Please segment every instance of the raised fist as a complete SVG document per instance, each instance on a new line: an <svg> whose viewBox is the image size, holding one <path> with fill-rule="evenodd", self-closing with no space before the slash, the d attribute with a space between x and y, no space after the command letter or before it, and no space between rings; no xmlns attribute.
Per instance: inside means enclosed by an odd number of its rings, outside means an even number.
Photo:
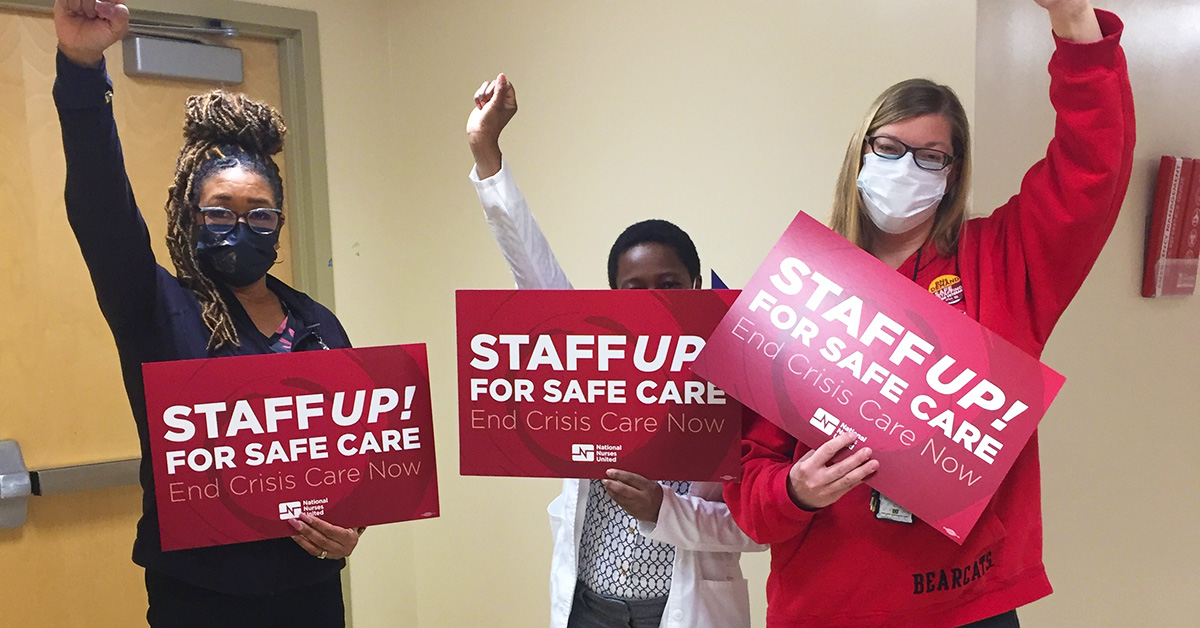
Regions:
<svg viewBox="0 0 1200 628"><path fill-rule="evenodd" d="M59 49L74 63L85 66L97 66L103 58L104 51L125 36L129 29L129 10L124 3L98 0L56 0L54 7L54 19Z"/></svg>
<svg viewBox="0 0 1200 628"><path fill-rule="evenodd" d="M1091 6L1088 0L1033 0L1040 6L1049 11L1071 11L1077 13Z"/></svg>
<svg viewBox="0 0 1200 628"><path fill-rule="evenodd" d="M1054 32L1060 37L1064 39L1082 43L1096 42L1103 37L1094 9L1089 0L1033 0L1048 12Z"/></svg>
<svg viewBox="0 0 1200 628"><path fill-rule="evenodd" d="M468 137L472 143L481 142L490 142L497 143L501 132L517 111L515 88L502 72L493 80L484 82L476 92L474 98L475 105L468 119L467 128Z"/></svg>

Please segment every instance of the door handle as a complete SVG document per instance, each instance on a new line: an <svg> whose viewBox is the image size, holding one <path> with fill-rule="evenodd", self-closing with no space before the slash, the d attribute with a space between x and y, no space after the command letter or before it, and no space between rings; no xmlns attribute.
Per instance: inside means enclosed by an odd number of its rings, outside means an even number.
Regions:
<svg viewBox="0 0 1200 628"><path fill-rule="evenodd" d="M14 440L0 440L0 528L13 528L23 526L26 520L28 498L32 493L32 481L24 462L19 445Z"/></svg>
<svg viewBox="0 0 1200 628"><path fill-rule="evenodd" d="M141 458L126 459L45 469L31 472L31 488L34 495L45 496L67 493L101 489L138 484Z"/></svg>
<svg viewBox="0 0 1200 628"><path fill-rule="evenodd" d="M29 496L45 496L139 484L140 459L134 458L29 471L25 465L19 444L13 440L0 440L0 529L22 527L26 521Z"/></svg>

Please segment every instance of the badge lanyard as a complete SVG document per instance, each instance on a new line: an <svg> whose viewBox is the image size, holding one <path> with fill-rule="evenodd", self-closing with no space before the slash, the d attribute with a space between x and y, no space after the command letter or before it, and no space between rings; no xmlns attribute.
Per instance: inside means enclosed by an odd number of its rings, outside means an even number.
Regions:
<svg viewBox="0 0 1200 628"><path fill-rule="evenodd" d="M869 507L877 519L911 524L914 520L912 513L876 490L872 489L869 503ZM912 277L912 281L916 283L921 261L923 246L917 250Z"/></svg>

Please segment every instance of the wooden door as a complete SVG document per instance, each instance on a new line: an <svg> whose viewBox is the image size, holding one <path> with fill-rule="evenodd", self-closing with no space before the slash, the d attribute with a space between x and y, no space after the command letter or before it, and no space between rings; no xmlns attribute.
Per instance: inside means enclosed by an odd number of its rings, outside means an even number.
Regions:
<svg viewBox="0 0 1200 628"><path fill-rule="evenodd" d="M63 199L65 171L58 120L51 96L56 42L52 20L45 14L0 11L0 439L17 439L31 470L139 456L136 432L122 384L114 343L98 309L90 280L66 220ZM31 498L27 525L0 532L0 625L18 627L124 627L143 625L146 605L142 570L130 561L135 524L140 514L140 487ZM108 67L114 81L115 111L131 181L151 234L157 259L170 269L164 238L166 218L163 209L182 137L183 106L186 96L214 88L207 84L124 77L120 45L108 52ZM244 51L245 84L226 88L281 106L278 46L273 40L241 38L230 42ZM292 272L286 233L274 274L290 284Z"/></svg>

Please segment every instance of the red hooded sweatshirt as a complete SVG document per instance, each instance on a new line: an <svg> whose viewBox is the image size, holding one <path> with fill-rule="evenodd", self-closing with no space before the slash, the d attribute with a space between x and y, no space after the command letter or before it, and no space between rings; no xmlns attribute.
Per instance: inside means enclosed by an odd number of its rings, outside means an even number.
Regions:
<svg viewBox="0 0 1200 628"><path fill-rule="evenodd" d="M1043 563L1038 442L1035 433L961 547L922 521L906 524L876 519L869 507L871 489L863 484L826 508L813 512L801 510L788 498L788 469L809 449L764 419L755 418L744 427L742 483L725 485L725 499L738 523L754 541L771 544L771 570L767 585L768 628L816 627L821 628L952 628L1006 612L1052 593ZM1125 58L1119 43L1123 25L1115 15L1097 10L1104 40L1086 45L1056 38L1057 49L1050 62L1050 97L1058 117L1047 155L1027 172L1018 194L988 217L969 220L962 226L957 253L941 257L930 243L897 269L1033 356L1039 356L1053 327L1083 282L1114 226L1130 177L1135 135L1134 111Z"/></svg>

